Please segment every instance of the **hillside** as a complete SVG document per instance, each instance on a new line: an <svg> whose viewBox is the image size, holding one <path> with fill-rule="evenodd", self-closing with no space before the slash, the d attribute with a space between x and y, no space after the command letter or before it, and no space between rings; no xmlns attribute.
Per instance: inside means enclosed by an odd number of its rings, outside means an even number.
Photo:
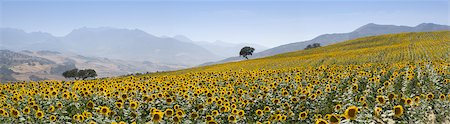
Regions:
<svg viewBox="0 0 450 124"><path fill-rule="evenodd" d="M265 69L275 69L295 67L299 66L304 67L308 66L333 65L363 64L368 63L383 63L406 62L413 62L423 60L444 61L448 61L450 57L450 31L441 31L437 32L422 32L412 33L390 34L360 38L313 49L296 51L263 58L241 61L194 68L171 72L166 74L179 74L195 72L226 71L231 70L236 71L242 69L246 70Z"/></svg>
<svg viewBox="0 0 450 124"><path fill-rule="evenodd" d="M176 70L177 69L186 68L185 66L161 64L144 61L129 61L96 57L88 57L75 54L63 53L52 51L24 51L16 52L8 50L0 50L0 81L5 81L22 80L26 81L31 80L42 80L47 79L60 80L64 80L61 74L65 71L75 68L84 69L95 69L99 77L110 77L135 73L142 73L160 71Z"/></svg>
<svg viewBox="0 0 450 124"><path fill-rule="evenodd" d="M303 50L306 46L315 43L319 43L323 46L335 43L362 37L380 35L385 34L389 34L407 32L424 32L433 31L450 30L450 26L430 23L423 23L418 25L414 27L404 26L388 25L384 25L369 23L358 28L353 31L348 33L344 33L324 34L307 41L296 42L279 46L256 53L249 57L252 58L258 58L270 56L282 53L291 52L299 50ZM232 57L219 61L215 62L211 62L202 64L203 65L208 65L229 62L243 60L242 58L238 57Z"/></svg>

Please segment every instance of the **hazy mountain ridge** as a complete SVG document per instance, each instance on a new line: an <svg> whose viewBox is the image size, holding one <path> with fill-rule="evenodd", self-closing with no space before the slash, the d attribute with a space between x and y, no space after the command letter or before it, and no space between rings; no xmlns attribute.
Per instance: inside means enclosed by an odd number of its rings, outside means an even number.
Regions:
<svg viewBox="0 0 450 124"><path fill-rule="evenodd" d="M102 27L100 28L85 28L75 29L67 35L62 37L55 37L48 33L36 32L28 33L19 29L5 28L1 28L0 33L1 37L0 44L0 49L8 49L17 51L24 50L33 50L35 51L46 50L77 53L82 55L103 57L115 59L123 59L139 61L149 61L157 63L172 64L177 64L191 66L208 61L219 60L221 58L202 47L192 43L179 41L173 38L163 38L157 37L137 29L123 29Z"/></svg>
<svg viewBox="0 0 450 124"><path fill-rule="evenodd" d="M311 40L286 44L259 52L255 53L251 56L249 56L250 59L263 57L270 56L282 53L291 52L299 50L303 50L307 45L315 43L320 43L322 46L344 41L362 37L379 35L386 34L398 33L407 32L424 32L431 31L446 30L450 30L450 26L430 23L423 23L418 25L414 27L405 26L389 25L383 25L370 23L360 27L353 31L348 33L342 33L326 34L320 35ZM240 57L231 57L220 61L214 62L210 62L202 64L200 66L223 63L228 62L244 60Z"/></svg>

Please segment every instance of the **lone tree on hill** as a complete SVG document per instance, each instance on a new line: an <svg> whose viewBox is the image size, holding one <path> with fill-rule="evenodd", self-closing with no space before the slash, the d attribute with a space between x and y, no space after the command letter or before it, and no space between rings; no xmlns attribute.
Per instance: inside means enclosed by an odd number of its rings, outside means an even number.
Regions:
<svg viewBox="0 0 450 124"><path fill-rule="evenodd" d="M255 49L251 47L247 46L246 46L242 48L239 54L241 54L239 55L247 59L249 58L246 56L251 55L253 54L251 53L253 53Z"/></svg>
<svg viewBox="0 0 450 124"><path fill-rule="evenodd" d="M84 79L82 80L89 78L95 78L97 75L95 70L91 69L80 70L76 69L72 69L72 70L65 71L62 75L66 78L74 78L75 80L80 79Z"/></svg>

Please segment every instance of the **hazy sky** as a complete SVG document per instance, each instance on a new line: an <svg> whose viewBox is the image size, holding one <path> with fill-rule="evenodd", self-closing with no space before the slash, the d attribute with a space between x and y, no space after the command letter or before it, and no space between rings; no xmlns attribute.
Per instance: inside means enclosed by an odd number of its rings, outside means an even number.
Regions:
<svg viewBox="0 0 450 124"><path fill-rule="evenodd" d="M307 40L311 39L320 34L349 32L367 23L388 24L413 26L426 22L450 25L449 0L431 1L415 1L407 0L387 1L383 0L367 1L358 0L348 1L311 1L236 1L120 1L106 1L102 0L92 1L85 0L81 1L25 1L0 0L0 27L7 27L23 29L28 32L35 31L48 32L57 36L64 36L74 29L84 27L110 27L136 29L140 29L157 36L172 36L180 34L197 41L214 41L218 40L236 43L242 42L255 43L271 47L288 43Z"/></svg>

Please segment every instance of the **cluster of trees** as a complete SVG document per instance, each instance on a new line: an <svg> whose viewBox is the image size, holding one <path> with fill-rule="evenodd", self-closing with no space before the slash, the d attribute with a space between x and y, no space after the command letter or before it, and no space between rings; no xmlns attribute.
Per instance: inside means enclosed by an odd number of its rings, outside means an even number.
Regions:
<svg viewBox="0 0 450 124"><path fill-rule="evenodd" d="M89 69L79 70L75 68L75 69L70 70L63 72L62 76L63 75L66 78L74 78L76 80L81 79L94 78L97 76L96 71L92 69Z"/></svg>
<svg viewBox="0 0 450 124"><path fill-rule="evenodd" d="M303 49L305 50L314 48L321 47L320 43L314 43L313 44L307 45L307 47Z"/></svg>

